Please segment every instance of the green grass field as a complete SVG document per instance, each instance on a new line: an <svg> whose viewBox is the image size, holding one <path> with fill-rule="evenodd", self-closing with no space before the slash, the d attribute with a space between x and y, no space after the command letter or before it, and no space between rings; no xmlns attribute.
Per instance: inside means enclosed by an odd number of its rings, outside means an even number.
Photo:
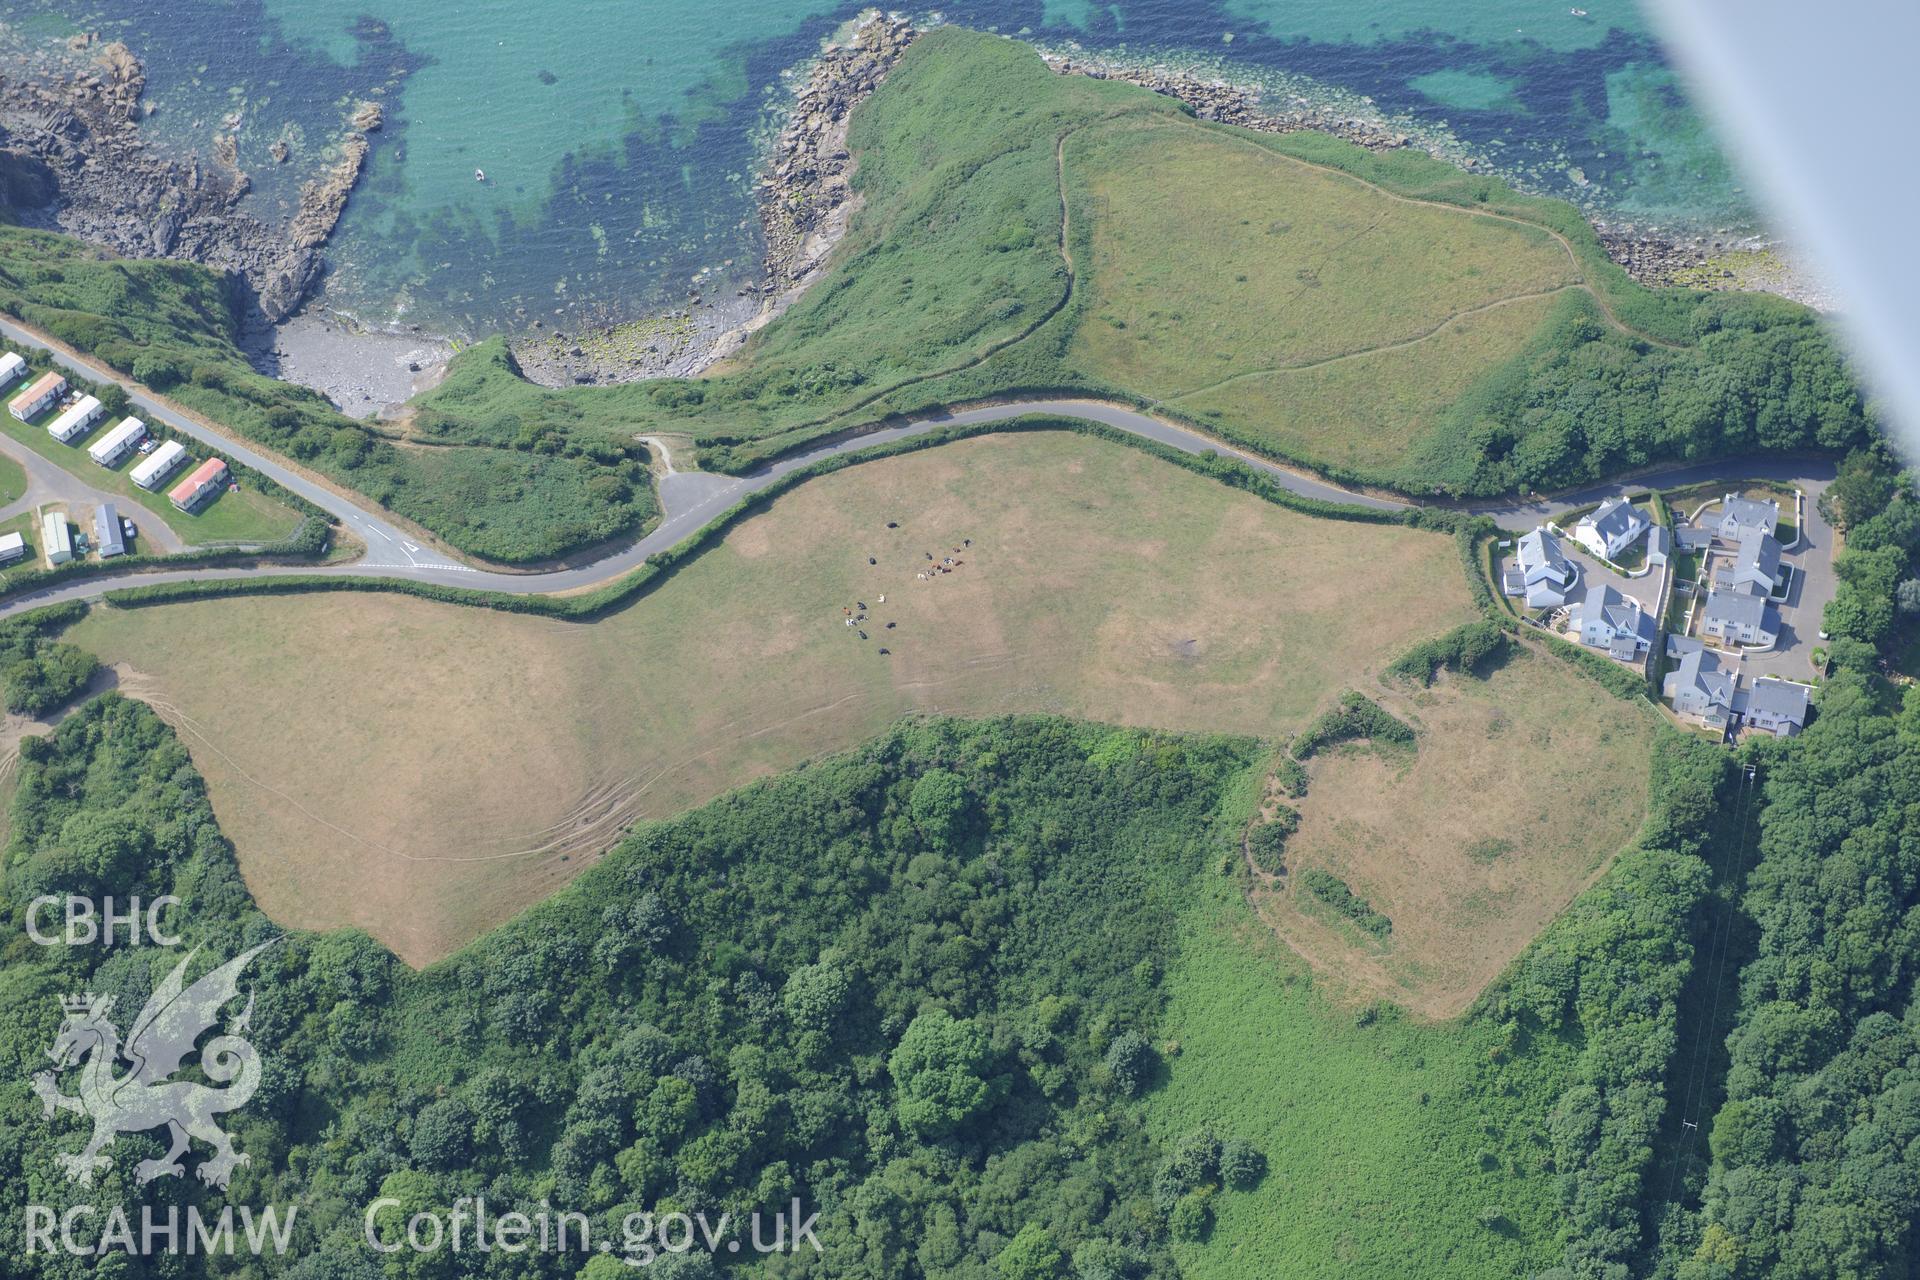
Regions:
<svg viewBox="0 0 1920 1280"><path fill-rule="evenodd" d="M443 385L418 401L417 429L445 441L527 432L609 437L641 427L695 441L702 466L735 472L829 434L955 402L1068 390L1155 405L1245 447L1343 479L1415 492L1494 493L1561 486L1683 452L1846 442L1866 431L1860 397L1839 371L1839 357L1808 311L1783 301L1646 290L1625 277L1577 211L1407 150L1374 154L1320 134L1266 135L1195 121L1167 99L1121 83L1057 75L1018 43L945 27L921 38L852 121L862 207L825 278L733 359L697 380L546 391L521 382L500 342L461 354ZM1751 389L1741 413L1727 414L1720 389L1728 372ZM1754 421L1797 424L1753 439Z"/></svg>
<svg viewBox="0 0 1920 1280"><path fill-rule="evenodd" d="M825 274L737 355L700 378L547 390L522 380L500 337L468 347L401 425L371 428L342 417L313 394L253 373L234 346L235 320L218 280L190 264L112 261L68 238L0 226L0 306L250 439L287 454L473 555L530 564L638 532L657 514L637 434L689 440L685 461L736 472L825 436L958 402L1063 390L1160 406L1240 445L1356 483L1474 495L1559 487L1668 457L1760 448L1849 447L1866 433L1861 399L1811 312L1782 300L1644 290L1611 263L1579 212L1405 149L1377 155L1320 134L1262 135L1194 120L1176 101L1122 82L1054 74L1027 45L944 26L919 38L849 124L859 207Z"/></svg>
<svg viewBox="0 0 1920 1280"><path fill-rule="evenodd" d="M1554 311L1570 304L1562 295L1526 298L1461 317L1410 345L1340 357L1313 367L1231 375L1207 387L1171 398L1167 406L1215 430L1231 425L1244 433L1256 430L1267 442L1296 457L1308 458L1364 476L1395 476L1442 415L1479 378L1531 338Z"/></svg>
<svg viewBox="0 0 1920 1280"><path fill-rule="evenodd" d="M1200 129L1188 121L1125 121L1088 129L1068 143L1069 169L1095 210L1087 319L1076 334L1070 358L1094 375L1155 399L1173 399L1226 377L1305 366L1416 341L1457 318L1513 299L1548 293L1578 281L1575 261L1540 228L1392 199L1346 175L1315 168L1238 133Z"/></svg>
<svg viewBox="0 0 1920 1280"><path fill-rule="evenodd" d="M104 419L93 430L69 444L58 443L47 432L44 425L58 414L53 410L25 424L7 415L0 419L0 431L94 487L121 496L157 517L191 546L225 542L274 542L288 537L302 519L297 512L266 495L250 490L243 481L240 492L223 491L204 503L191 515L175 508L164 492L190 472L190 465L182 466L157 493L135 486L129 475L142 456L136 452L112 469L96 466L85 449L118 421ZM205 450L191 456L196 460L205 456Z"/></svg>
<svg viewBox="0 0 1920 1280"><path fill-rule="evenodd" d="M1606 293L1637 298L1637 287L1534 221L1534 205L1482 184L1468 194L1412 161L1382 165L1360 152L1198 124L1167 99L1120 83L1054 75L1021 45L945 28L923 38L855 119L849 143L861 153L856 181L865 201L829 274L733 360L697 380L549 391L518 379L502 344L486 343L457 357L445 382L417 402L416 426L427 439L468 440L547 422L554 431L615 433L640 425L699 441L704 464L730 470L885 414L1033 388L1061 388L1154 401L1263 450L1382 482L1404 482L1414 447L1440 411L1541 332L1554 293L1596 278ZM1409 188L1416 201L1374 184Z"/></svg>
<svg viewBox="0 0 1920 1280"><path fill-rule="evenodd" d="M1170 969L1162 1039L1179 1043L1164 1088L1148 1096L1150 1127L1167 1140L1211 1122L1223 1132L1248 1135L1269 1156L1270 1172L1252 1193L1220 1198L1210 1242L1180 1248L1181 1271L1193 1280L1265 1280L1274 1276L1441 1280L1529 1276L1555 1262L1559 1225L1554 1186L1522 1116L1544 1114L1553 1104L1572 1054L1555 1040L1535 1040L1527 1057L1502 1065L1502 1031L1485 1017L1427 1027L1391 1013L1363 1026L1353 1009L1325 1000L1306 967L1252 916L1230 878L1211 880L1182 918L1179 957ZM1479 1215L1490 1208L1499 1219L1482 1223Z"/></svg>

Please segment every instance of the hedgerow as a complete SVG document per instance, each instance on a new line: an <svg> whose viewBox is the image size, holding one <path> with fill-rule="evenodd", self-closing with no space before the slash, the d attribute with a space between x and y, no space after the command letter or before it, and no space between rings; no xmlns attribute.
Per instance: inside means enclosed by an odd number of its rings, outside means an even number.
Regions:
<svg viewBox="0 0 1920 1280"><path fill-rule="evenodd" d="M1462 625L1440 637L1419 644L1389 665L1383 675L1430 685L1440 668L1471 674L1508 651L1511 641L1505 630L1492 620L1481 620Z"/></svg>
<svg viewBox="0 0 1920 1280"><path fill-rule="evenodd" d="M1415 743L1415 732L1411 727L1357 691L1350 690L1342 694L1337 706L1318 717L1294 740L1291 749L1296 760L1304 760L1327 747L1350 741L1363 740L1395 746L1410 747Z"/></svg>

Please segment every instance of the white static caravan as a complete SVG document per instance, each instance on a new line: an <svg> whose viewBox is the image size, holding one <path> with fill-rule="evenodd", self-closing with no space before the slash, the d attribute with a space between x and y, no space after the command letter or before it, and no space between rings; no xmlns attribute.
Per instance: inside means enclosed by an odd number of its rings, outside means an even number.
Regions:
<svg viewBox="0 0 1920 1280"><path fill-rule="evenodd" d="M89 455L96 464L110 468L116 465L143 440L147 432L144 422L136 417L129 417L88 448Z"/></svg>
<svg viewBox="0 0 1920 1280"><path fill-rule="evenodd" d="M130 472L130 477L136 485L149 490L156 490L164 479L187 460L186 448L177 441L166 441Z"/></svg>
<svg viewBox="0 0 1920 1280"><path fill-rule="evenodd" d="M19 532L0 535L0 564L10 563L25 556L27 548L23 537Z"/></svg>
<svg viewBox="0 0 1920 1280"><path fill-rule="evenodd" d="M0 387L8 386L26 374L28 367L24 359L18 353L8 352L0 355Z"/></svg>
<svg viewBox="0 0 1920 1280"><path fill-rule="evenodd" d="M48 511L43 518L43 545L49 567L65 563L73 558L72 538L65 514L58 511Z"/></svg>
<svg viewBox="0 0 1920 1280"><path fill-rule="evenodd" d="M104 411L101 401L91 395L85 395L48 425L49 434L58 442L65 444L70 442L87 431L100 417Z"/></svg>

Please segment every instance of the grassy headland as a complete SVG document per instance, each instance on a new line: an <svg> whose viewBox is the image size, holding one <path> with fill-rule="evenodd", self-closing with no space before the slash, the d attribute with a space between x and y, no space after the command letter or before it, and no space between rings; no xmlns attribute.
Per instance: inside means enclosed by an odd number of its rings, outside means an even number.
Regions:
<svg viewBox="0 0 1920 1280"><path fill-rule="evenodd" d="M700 379L547 391L519 380L500 342L458 356L445 383L418 401L420 429L448 441L514 429L588 434L645 428L691 436L709 468L739 469L823 435L945 403L1039 391L1073 391L1150 404L1253 449L1343 478L1420 492L1490 493L1561 486L1655 460L1753 449L1852 445L1867 431L1861 398L1811 311L1777 299L1642 289L1608 258L1578 212L1414 153L1373 154L1323 135L1268 136L1197 122L1177 103L1129 85L1054 74L1024 45L952 28L923 36L855 117L850 138L863 205L828 277L732 361Z"/></svg>
<svg viewBox="0 0 1920 1280"><path fill-rule="evenodd" d="M419 398L405 435L382 435L340 416L316 395L252 373L233 344L234 319L217 276L182 263L112 262L64 238L0 227L0 305L243 434L289 454L480 557L529 563L636 530L655 512L635 435L665 432L694 440L702 466L736 471L825 435L943 404L1036 391L1074 391L1154 406L1249 448L1347 480L1425 493L1487 494L1561 486L1654 461L1756 449L1853 446L1868 432L1861 398L1825 331L1804 308L1771 298L1644 290L1610 262L1578 212L1414 153L1373 154L1323 135L1267 136L1196 121L1178 102L1120 82L1053 74L1025 45L948 27L920 38L851 122L860 208L825 277L733 359L702 377L602 387L540 388L520 378L501 338L460 353L441 386Z"/></svg>

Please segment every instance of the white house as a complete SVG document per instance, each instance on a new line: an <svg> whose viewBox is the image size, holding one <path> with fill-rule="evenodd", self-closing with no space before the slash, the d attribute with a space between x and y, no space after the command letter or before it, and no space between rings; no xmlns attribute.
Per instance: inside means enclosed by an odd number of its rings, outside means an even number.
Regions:
<svg viewBox="0 0 1920 1280"><path fill-rule="evenodd" d="M1520 538L1513 567L1504 576L1503 587L1507 594L1524 597L1528 608L1556 607L1565 604L1567 590L1578 578L1578 570L1561 550L1556 540L1543 528L1538 527Z"/></svg>
<svg viewBox="0 0 1920 1280"><path fill-rule="evenodd" d="M1778 627L1773 610L1766 597L1741 591L1710 590L1701 614L1701 633L1729 644L1766 648L1772 646L1777 638Z"/></svg>
<svg viewBox="0 0 1920 1280"><path fill-rule="evenodd" d="M1733 555L1720 562L1713 575L1712 587L1716 590L1738 591L1756 595L1770 595L1781 582L1781 546L1770 534L1748 531L1741 538Z"/></svg>
<svg viewBox="0 0 1920 1280"><path fill-rule="evenodd" d="M1616 560L1649 526L1650 522L1643 512L1622 498L1613 498L1605 502L1576 524L1573 533L1574 540L1600 558Z"/></svg>
<svg viewBox="0 0 1920 1280"><path fill-rule="evenodd" d="M87 431L104 414L104 407L98 399L91 395L84 395L48 425L48 432L57 441L64 444L69 443Z"/></svg>
<svg viewBox="0 0 1920 1280"><path fill-rule="evenodd" d="M1809 703L1809 687L1773 677L1763 677L1755 681L1744 699L1744 720L1747 725L1781 737L1794 736L1805 726Z"/></svg>
<svg viewBox="0 0 1920 1280"><path fill-rule="evenodd" d="M1645 562L1651 567L1661 567L1667 564L1671 555L1672 539L1669 531L1665 526L1655 525L1648 530L1648 544Z"/></svg>
<svg viewBox="0 0 1920 1280"><path fill-rule="evenodd" d="M1630 662L1651 650L1655 637L1655 622L1642 608L1638 601L1624 596L1609 585L1601 584L1589 589L1585 598L1574 606L1571 612L1571 628L1583 645L1607 651L1610 656L1624 662Z"/></svg>
<svg viewBox="0 0 1920 1280"><path fill-rule="evenodd" d="M50 511L43 516L43 546L46 558L50 567L64 563L74 558L71 534L64 512Z"/></svg>
<svg viewBox="0 0 1920 1280"><path fill-rule="evenodd" d="M94 542L98 556L103 559L123 554L127 551L121 519L114 503L102 503L96 512Z"/></svg>
<svg viewBox="0 0 1920 1280"><path fill-rule="evenodd" d="M1670 700L1677 714L1697 720L1711 728L1725 729L1733 710L1737 692L1737 676L1722 667L1719 657L1711 651L1695 646L1681 654L1679 666L1663 678L1662 695Z"/></svg>
<svg viewBox="0 0 1920 1280"><path fill-rule="evenodd" d="M1772 534L1777 527L1779 516L1779 503L1773 500L1761 501L1728 494L1723 498L1720 517L1714 531L1723 539L1731 543L1737 543L1749 532Z"/></svg>
<svg viewBox="0 0 1920 1280"><path fill-rule="evenodd" d="M138 417L129 417L89 447L88 452L94 462L105 467L114 467L144 439L146 432L145 424Z"/></svg>

